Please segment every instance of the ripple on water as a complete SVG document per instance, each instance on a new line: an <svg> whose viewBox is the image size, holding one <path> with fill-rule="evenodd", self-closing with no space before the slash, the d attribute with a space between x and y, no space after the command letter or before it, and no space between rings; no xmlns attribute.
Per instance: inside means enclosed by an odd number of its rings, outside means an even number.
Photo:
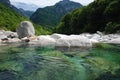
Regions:
<svg viewBox="0 0 120 80"><path fill-rule="evenodd" d="M98 78L98 80L101 79L102 73L102 71L105 75L104 71L109 71L116 68L120 68L118 63L119 61L119 59L115 59L120 56L119 53L119 46L116 48L111 47L113 46L105 45L103 47L103 43L101 47L101 45L97 45L97 48L87 49L82 48L72 49L57 49L53 47L34 47L22 45L14 45L0 46L0 80L96 80L94 79L100 76L97 75L101 75L100 78ZM108 49L110 48L114 49L111 51ZM111 65L112 64L116 64L114 65L112 67ZM116 51L118 53L115 55ZM116 67L115 67L116 65L118 66ZM111 67L111 69L108 68ZM109 59L108 57L109 55Z"/></svg>

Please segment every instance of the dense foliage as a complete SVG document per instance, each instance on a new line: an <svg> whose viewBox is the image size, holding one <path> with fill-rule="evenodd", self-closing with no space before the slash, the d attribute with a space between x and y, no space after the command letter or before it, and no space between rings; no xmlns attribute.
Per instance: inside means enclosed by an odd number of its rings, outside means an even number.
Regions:
<svg viewBox="0 0 120 80"><path fill-rule="evenodd" d="M67 34L78 34L84 32L88 32L93 33L99 30L100 31L105 31L107 33L113 33L120 32L120 0L96 0L90 4L89 5L84 7L81 9L74 10L74 11L64 16L62 20L59 24L57 28L57 32Z"/></svg>
<svg viewBox="0 0 120 80"><path fill-rule="evenodd" d="M73 10L82 6L81 4L67 0L64 0L59 2L53 6L49 6L44 8L40 8L32 15L30 19L34 22L34 23L39 24L43 26L50 27L55 27L60 21L63 16L67 13Z"/></svg>
<svg viewBox="0 0 120 80"><path fill-rule="evenodd" d="M13 10L4 5L0 3L0 29L10 30L15 31L16 28L21 21L26 20L27 20L27 19L19 14Z"/></svg>
<svg viewBox="0 0 120 80"><path fill-rule="evenodd" d="M52 31L49 29L40 25L34 24L35 31L36 35L45 35L52 34Z"/></svg>
<svg viewBox="0 0 120 80"><path fill-rule="evenodd" d="M8 30L15 31L16 31L16 27L18 26L20 22L26 20L30 20L26 18L21 15L15 11L0 3L0 29ZM50 33L46 28L45 30L42 26L34 24L36 33L37 35L42 34L50 34Z"/></svg>

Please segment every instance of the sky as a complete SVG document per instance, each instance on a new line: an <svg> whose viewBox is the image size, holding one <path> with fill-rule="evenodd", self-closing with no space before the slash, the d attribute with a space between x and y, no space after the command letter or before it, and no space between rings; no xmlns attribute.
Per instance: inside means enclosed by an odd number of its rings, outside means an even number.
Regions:
<svg viewBox="0 0 120 80"><path fill-rule="evenodd" d="M34 4L40 7L50 6L53 5L58 2L62 0L10 0L12 4L16 4L14 3L18 2L30 4ZM93 1L95 0L70 0L72 1L81 3L83 5L87 5Z"/></svg>

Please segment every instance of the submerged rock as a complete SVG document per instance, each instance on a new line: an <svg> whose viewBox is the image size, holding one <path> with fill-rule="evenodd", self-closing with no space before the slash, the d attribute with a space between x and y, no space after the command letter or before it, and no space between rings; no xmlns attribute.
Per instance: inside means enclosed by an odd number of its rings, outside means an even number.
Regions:
<svg viewBox="0 0 120 80"><path fill-rule="evenodd" d="M36 35L35 34L35 32L34 27L32 23L28 21L24 21L20 23L16 30L19 37L20 38L28 37Z"/></svg>
<svg viewBox="0 0 120 80"><path fill-rule="evenodd" d="M8 70L4 71L0 71L0 80L16 80L15 74L11 71L6 71Z"/></svg>

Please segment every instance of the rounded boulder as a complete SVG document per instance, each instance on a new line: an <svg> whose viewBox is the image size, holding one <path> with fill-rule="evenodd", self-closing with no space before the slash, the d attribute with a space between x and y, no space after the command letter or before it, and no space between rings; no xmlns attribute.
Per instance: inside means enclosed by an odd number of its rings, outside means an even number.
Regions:
<svg viewBox="0 0 120 80"><path fill-rule="evenodd" d="M28 21L24 21L20 23L16 30L17 33L19 38L30 37L35 35L35 32L34 27L32 23Z"/></svg>

